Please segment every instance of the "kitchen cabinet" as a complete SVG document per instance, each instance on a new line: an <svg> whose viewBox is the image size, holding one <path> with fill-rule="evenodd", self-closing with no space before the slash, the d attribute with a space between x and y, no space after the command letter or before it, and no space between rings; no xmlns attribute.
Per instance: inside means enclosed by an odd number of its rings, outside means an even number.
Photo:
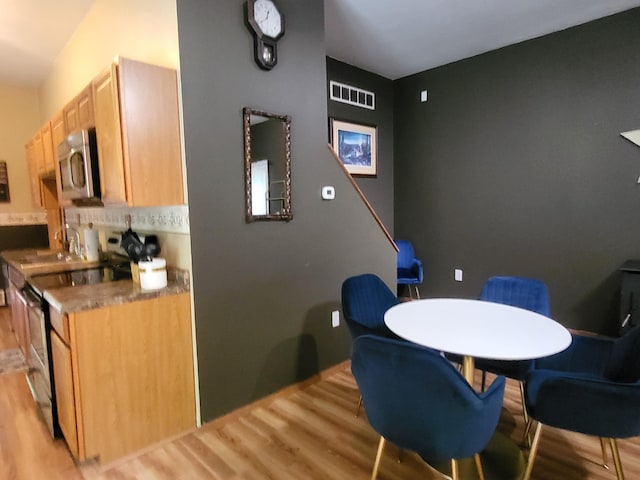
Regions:
<svg viewBox="0 0 640 480"><path fill-rule="evenodd" d="M11 328L14 333L18 346L22 352L25 359L29 359L29 335L27 313L26 301L18 289L22 288L20 284L16 285L16 278L20 280L23 276L13 269L13 267L9 266L9 302L11 306Z"/></svg>
<svg viewBox="0 0 640 480"><path fill-rule="evenodd" d="M177 80L175 70L121 58L96 78L92 84L102 199L105 205L125 205L137 207L184 204L182 165Z"/></svg>
<svg viewBox="0 0 640 480"><path fill-rule="evenodd" d="M44 175L45 170L42 131L40 130L33 136L33 153L34 163L36 167L36 176Z"/></svg>
<svg viewBox="0 0 640 480"><path fill-rule="evenodd" d="M58 417L62 432L74 457L80 461L97 457L101 463L105 463L195 427L195 401L190 307L189 293L181 293L77 312L65 315L51 307L50 316L52 328L52 356Z"/></svg>
<svg viewBox="0 0 640 480"><path fill-rule="evenodd" d="M63 110L64 114L64 119L67 133L70 133L95 126L92 93L92 88L90 84L86 88L65 106Z"/></svg>
<svg viewBox="0 0 640 480"><path fill-rule="evenodd" d="M77 424L74 397L73 378L71 352L67 338L66 343L56 331L51 331L51 355L53 364L58 420L59 425L69 448L74 458L78 458L79 453L78 448Z"/></svg>
<svg viewBox="0 0 640 480"><path fill-rule="evenodd" d="M40 173L41 175L50 176L54 174L54 160L53 143L51 122L47 122L41 129L42 153L42 168Z"/></svg>
<svg viewBox="0 0 640 480"><path fill-rule="evenodd" d="M36 146L33 138L25 145L25 153L30 184L31 198L31 202L34 207L43 207L42 188L39 178L36 150L35 152Z"/></svg>

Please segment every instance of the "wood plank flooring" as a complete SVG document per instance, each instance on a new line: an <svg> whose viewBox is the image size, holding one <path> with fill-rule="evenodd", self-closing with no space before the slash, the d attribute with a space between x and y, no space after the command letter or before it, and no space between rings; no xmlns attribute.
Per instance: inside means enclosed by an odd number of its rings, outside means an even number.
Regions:
<svg viewBox="0 0 640 480"><path fill-rule="evenodd" d="M191 432L107 465L86 464L75 466L63 442L51 440L44 426L40 423L23 374L0 375L0 480L52 479L95 480L217 479L222 480L356 480L369 478L379 438L366 421L366 408L357 419L354 414L359 394L347 364L333 368L318 380L258 402ZM615 473L599 466L601 453L598 439L548 428L543 429L539 454L532 474L535 480L615 480ZM404 451L398 464L399 451L390 445L385 451L379 475L380 480L424 479L429 480L440 478L415 455ZM523 430L518 385L509 380L498 431L516 441L520 440ZM627 479L640 478L640 438L618 441ZM0 308L0 336L5 337L8 331L2 323L8 321L7 308ZM10 339L2 338L0 344L15 348Z"/></svg>

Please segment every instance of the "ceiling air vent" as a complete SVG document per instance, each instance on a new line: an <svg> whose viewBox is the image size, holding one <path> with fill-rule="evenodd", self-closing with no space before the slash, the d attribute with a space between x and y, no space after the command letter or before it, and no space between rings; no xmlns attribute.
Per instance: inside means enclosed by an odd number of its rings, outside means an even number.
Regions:
<svg viewBox="0 0 640 480"><path fill-rule="evenodd" d="M375 110L375 94L371 92L362 89L330 80L330 99L335 101L373 110Z"/></svg>

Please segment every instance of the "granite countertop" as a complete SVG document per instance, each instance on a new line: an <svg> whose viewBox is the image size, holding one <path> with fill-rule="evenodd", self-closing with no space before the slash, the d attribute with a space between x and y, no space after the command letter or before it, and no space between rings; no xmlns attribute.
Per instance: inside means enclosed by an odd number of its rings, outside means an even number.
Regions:
<svg viewBox="0 0 640 480"><path fill-rule="evenodd" d="M45 249L20 249L1 251L0 255L7 263L22 273L27 281L43 292L44 298L57 310L63 313L70 313L136 301L183 293L190 291L190 277L188 271L172 268L167 268L167 286L157 290L143 290L138 283L128 280L121 280L90 285L78 285L66 287L49 289L38 286L38 278L30 276L43 273L50 273L96 267L102 262L87 261L75 256L66 260L54 259L56 251Z"/></svg>
<svg viewBox="0 0 640 480"><path fill-rule="evenodd" d="M79 256L64 252L48 249L18 249L16 250L7 250L0 252L0 256L5 260L5 262L20 272L26 277L36 274L43 273L50 273L71 270L90 268L99 265L100 261L88 261Z"/></svg>
<svg viewBox="0 0 640 480"><path fill-rule="evenodd" d="M155 290L143 290L140 285L130 280L121 280L90 285L72 286L45 290L43 295L51 306L62 313L70 313L99 308L136 301L183 293L190 291L189 272L187 271L169 268L167 272L167 287ZM37 278L33 282L37 288Z"/></svg>

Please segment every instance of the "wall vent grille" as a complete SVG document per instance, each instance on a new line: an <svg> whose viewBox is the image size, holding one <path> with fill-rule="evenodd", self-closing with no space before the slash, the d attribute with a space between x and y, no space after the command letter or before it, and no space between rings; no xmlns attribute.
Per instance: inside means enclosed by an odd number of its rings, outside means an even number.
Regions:
<svg viewBox="0 0 640 480"><path fill-rule="evenodd" d="M373 110L375 110L375 93L355 87L344 84L331 80L330 83L330 99L335 101Z"/></svg>

